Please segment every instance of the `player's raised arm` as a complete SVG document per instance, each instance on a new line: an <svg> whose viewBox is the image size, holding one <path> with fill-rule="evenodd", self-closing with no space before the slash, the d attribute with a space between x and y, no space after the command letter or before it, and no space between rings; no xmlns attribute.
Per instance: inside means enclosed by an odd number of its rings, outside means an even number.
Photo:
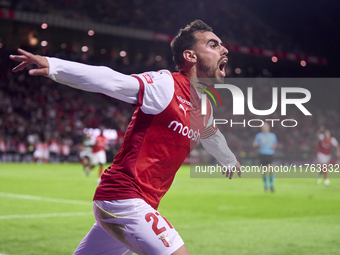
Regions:
<svg viewBox="0 0 340 255"><path fill-rule="evenodd" d="M34 63L38 68L29 70L29 74L35 76L47 76L57 82L79 89L91 92L102 93L125 102L136 104L138 100L138 93L140 88L139 81L134 77L117 72L107 67L99 66L93 66L54 58L44 57L39 55L35 55L21 49L18 49L18 53L22 55L11 55L9 59L16 61L20 61L21 63L13 69L13 72L21 71L26 67Z"/></svg>

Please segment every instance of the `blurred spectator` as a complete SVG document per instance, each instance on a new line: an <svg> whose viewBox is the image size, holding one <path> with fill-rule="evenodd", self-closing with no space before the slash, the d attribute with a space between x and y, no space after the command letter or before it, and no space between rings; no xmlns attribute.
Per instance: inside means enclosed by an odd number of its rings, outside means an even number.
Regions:
<svg viewBox="0 0 340 255"><path fill-rule="evenodd" d="M26 161L26 157L28 150L26 142L25 143L24 139L21 139L18 144L17 147L16 153L19 155L19 160L20 162L24 162Z"/></svg>
<svg viewBox="0 0 340 255"><path fill-rule="evenodd" d="M3 138L1 136L0 139L0 162L5 161L6 151L7 153L7 147L5 142Z"/></svg>
<svg viewBox="0 0 340 255"><path fill-rule="evenodd" d="M49 151L47 141L46 143L45 139L40 139L35 145L35 149L33 155L33 161L39 163L48 163L49 155Z"/></svg>

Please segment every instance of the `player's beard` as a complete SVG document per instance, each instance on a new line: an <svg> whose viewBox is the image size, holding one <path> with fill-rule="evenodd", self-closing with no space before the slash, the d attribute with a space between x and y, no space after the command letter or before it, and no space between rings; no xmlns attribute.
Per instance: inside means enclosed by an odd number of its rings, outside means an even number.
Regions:
<svg viewBox="0 0 340 255"><path fill-rule="evenodd" d="M206 74L207 78L211 79L211 84L220 84L224 82L224 77L218 77L218 75L216 74L220 72L218 64L216 67L206 65L202 59L201 60L197 62L198 73ZM200 76L199 78L201 78Z"/></svg>

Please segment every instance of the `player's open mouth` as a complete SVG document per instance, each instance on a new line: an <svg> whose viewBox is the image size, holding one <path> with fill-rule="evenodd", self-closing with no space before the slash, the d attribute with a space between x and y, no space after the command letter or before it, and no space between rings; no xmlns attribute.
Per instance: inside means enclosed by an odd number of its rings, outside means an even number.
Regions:
<svg viewBox="0 0 340 255"><path fill-rule="evenodd" d="M219 69L222 76L225 77L226 75L225 67L226 67L228 60L229 59L225 58L220 62L219 67Z"/></svg>

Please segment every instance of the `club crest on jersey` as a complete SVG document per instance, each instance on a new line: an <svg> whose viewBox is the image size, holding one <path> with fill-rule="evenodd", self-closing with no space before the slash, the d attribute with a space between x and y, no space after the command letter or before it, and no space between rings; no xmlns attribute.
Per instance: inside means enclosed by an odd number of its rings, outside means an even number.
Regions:
<svg viewBox="0 0 340 255"><path fill-rule="evenodd" d="M153 82L151 75L150 75L146 73L142 74L142 75L145 79L147 82L147 83L152 84Z"/></svg>
<svg viewBox="0 0 340 255"><path fill-rule="evenodd" d="M171 242L169 236L168 238L168 234L163 234L165 235L162 235L159 239L163 242L164 246L169 247L171 246Z"/></svg>

